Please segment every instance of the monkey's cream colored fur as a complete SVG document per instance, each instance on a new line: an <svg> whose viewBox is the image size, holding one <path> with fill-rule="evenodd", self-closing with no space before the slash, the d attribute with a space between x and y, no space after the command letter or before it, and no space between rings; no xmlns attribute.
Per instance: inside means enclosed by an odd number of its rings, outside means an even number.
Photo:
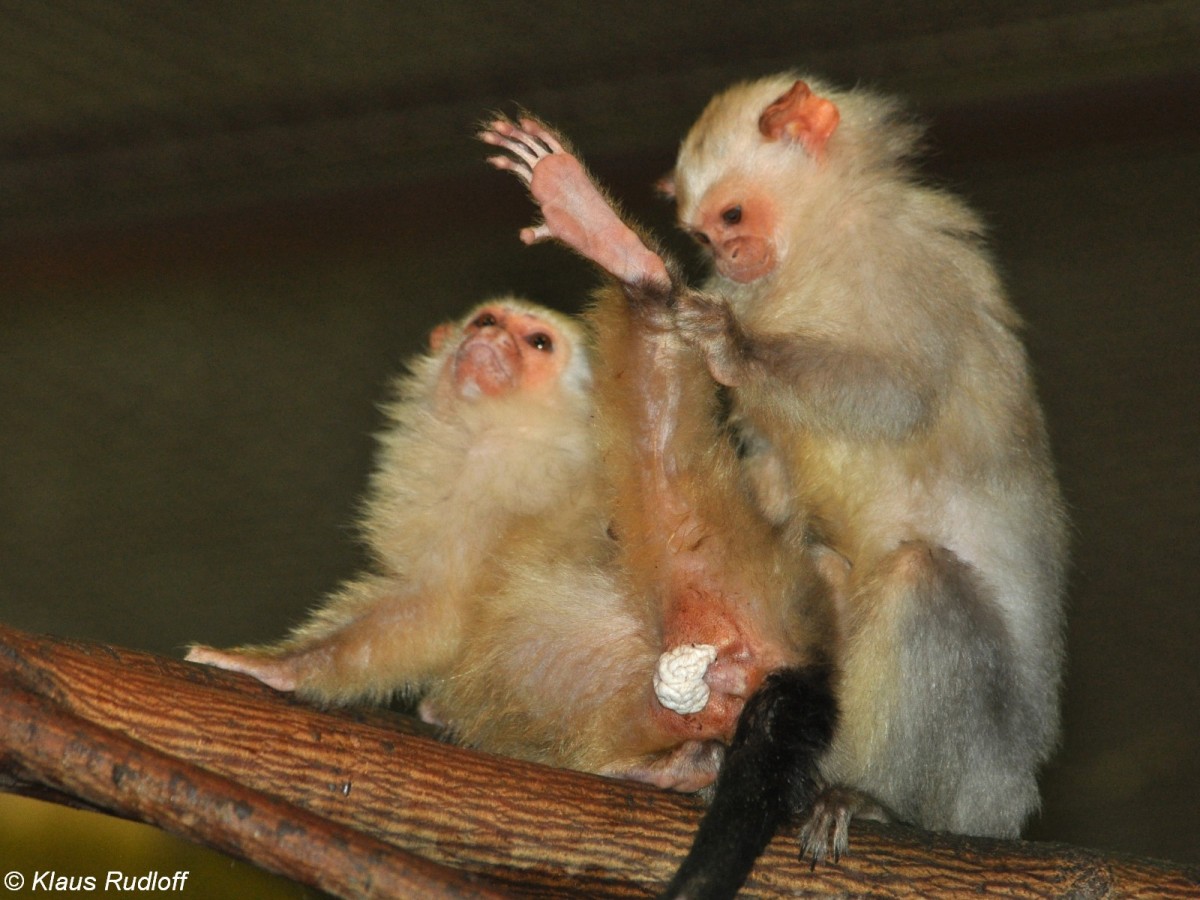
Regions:
<svg viewBox="0 0 1200 900"><path fill-rule="evenodd" d="M577 321L517 298L503 297L477 306L460 321L463 329L482 309L499 307L536 317L557 329L555 352L565 357L559 377L543 388L469 400L453 395L447 371L461 338L448 338L441 349L416 358L395 388L362 516L362 532L374 560L370 571L344 584L281 643L222 651L195 646L188 658L247 673L276 687L329 703L386 699L396 693L425 696L424 708L467 743L535 760L589 770L618 772L644 750L644 734L635 726L625 733L613 723L644 714L652 694L650 679L658 653L644 603L629 603L631 592L613 575L592 425L591 377L587 333Z"/></svg>
<svg viewBox="0 0 1200 900"><path fill-rule="evenodd" d="M766 514L787 530L797 547L815 533L851 562L850 587L839 616L840 727L822 768L830 781L869 793L903 818L933 829L1014 836L1039 802L1035 774L1056 744L1062 656L1065 519L1016 316L983 249L981 222L959 199L920 183L907 167L921 134L892 101L861 90L837 91L805 78L815 94L834 101L842 117L819 160L791 140L764 140L758 116L798 80L786 74L734 87L712 101L683 143L674 177L679 221L694 229L731 184L750 185L769 196L780 217L773 233L776 269L744 285L715 274L706 287L719 301L701 299L680 313L681 329L706 352L714 376L732 386L733 413L751 451L745 469Z"/></svg>
<svg viewBox="0 0 1200 900"><path fill-rule="evenodd" d="M711 734L658 706L651 679L662 648L661 573L636 572L629 559L630 543L614 541L608 528L615 518L617 531L663 529L646 520L646 498L634 497L614 514L613 496L641 479L646 450L636 436L644 425L634 409L657 398L641 396L626 410L620 362L600 367L607 388L593 391L586 330L575 321L511 297L480 305L449 330L434 331L439 349L412 362L411 373L398 382L364 510L361 529L375 559L370 571L346 583L282 642L223 651L194 646L187 658L250 674L275 687L329 703L385 699L397 692L422 696L421 712L469 745L535 761L639 780L681 790L696 790L712 782L719 759ZM495 396L449 375L468 326L482 312L502 309L533 317L555 330L555 351L567 357L549 382ZM606 317L593 318L615 361L640 342L618 297ZM708 460L715 445L725 449L725 482L739 488L730 447L688 434L689 446ZM683 349L703 377L703 365L689 348Z"/></svg>

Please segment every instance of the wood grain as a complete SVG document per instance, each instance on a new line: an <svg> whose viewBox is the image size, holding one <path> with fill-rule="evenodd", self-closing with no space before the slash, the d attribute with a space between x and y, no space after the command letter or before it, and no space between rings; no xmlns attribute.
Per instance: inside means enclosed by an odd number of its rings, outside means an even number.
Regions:
<svg viewBox="0 0 1200 900"><path fill-rule="evenodd" d="M352 713L314 709L240 675L105 645L30 635L0 626L0 786L29 791L48 789L213 846L338 896L649 898L665 885L687 848L703 808L691 797L475 752L436 741L418 722L379 711ZM817 893L878 897L947 897L996 892L1008 897L1196 897L1200 892L1197 868L1103 854L1061 845L974 839L889 827L854 826L851 856L814 869L798 859L794 832L775 838L742 892L745 897L778 897Z"/></svg>

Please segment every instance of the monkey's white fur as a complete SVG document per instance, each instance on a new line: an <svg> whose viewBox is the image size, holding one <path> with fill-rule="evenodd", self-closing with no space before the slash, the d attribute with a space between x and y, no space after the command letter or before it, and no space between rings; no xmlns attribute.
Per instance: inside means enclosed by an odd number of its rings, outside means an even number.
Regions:
<svg viewBox="0 0 1200 900"><path fill-rule="evenodd" d="M1009 305L985 249L980 220L957 198L921 183L908 165L922 134L894 100L861 90L840 91L805 78L814 95L836 103L841 122L815 155L793 140L764 138L758 117L791 90L799 76L789 73L735 86L712 101L682 145L674 178L680 224L695 233L732 206L736 191L758 196L778 217L768 228L776 263L770 274L742 283L715 274L706 287L717 298L680 311L680 324L705 353L714 375L732 386L733 413L750 449L744 468L765 512L801 545L815 533L851 562L849 593L840 611L840 726L823 768L828 780L869 792L911 822L966 833L1014 836L1039 802L1035 774L1057 742L1062 661L1065 519L1015 312Z"/></svg>

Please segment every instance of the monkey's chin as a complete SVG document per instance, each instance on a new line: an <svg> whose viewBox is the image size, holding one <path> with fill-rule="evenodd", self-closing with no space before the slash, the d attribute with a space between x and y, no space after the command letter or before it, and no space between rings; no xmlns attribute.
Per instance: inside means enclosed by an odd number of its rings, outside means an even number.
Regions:
<svg viewBox="0 0 1200 900"><path fill-rule="evenodd" d="M721 276L739 284L745 284L753 282L771 273L777 267L773 253L767 254L750 259L738 259L734 260L727 257L717 257L714 261L716 269Z"/></svg>
<svg viewBox="0 0 1200 900"><path fill-rule="evenodd" d="M483 397L497 397L511 391L517 385L517 375L514 364L507 354L493 346L476 342L472 345L464 345L464 350L459 353L455 360L454 379L459 396L467 400L474 400Z"/></svg>

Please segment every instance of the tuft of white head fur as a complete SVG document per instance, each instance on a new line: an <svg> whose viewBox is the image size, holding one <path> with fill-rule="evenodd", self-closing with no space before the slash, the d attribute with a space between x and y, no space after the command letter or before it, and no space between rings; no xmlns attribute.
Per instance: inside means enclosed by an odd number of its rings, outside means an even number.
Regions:
<svg viewBox="0 0 1200 900"><path fill-rule="evenodd" d="M905 114L899 100L859 89L843 90L796 72L787 72L753 81L740 82L712 99L682 142L672 180L679 220L684 226L693 221L704 198L721 181L739 177L772 183L774 190L793 195L811 187L811 176L821 170L839 177L824 177L821 182L846 184L846 178L895 177L918 148L924 129ZM759 117L772 103L788 92L797 81L804 81L815 94L834 102L840 114L840 122L829 141L828 154L818 162L801 145L787 139L769 140L759 129Z"/></svg>

